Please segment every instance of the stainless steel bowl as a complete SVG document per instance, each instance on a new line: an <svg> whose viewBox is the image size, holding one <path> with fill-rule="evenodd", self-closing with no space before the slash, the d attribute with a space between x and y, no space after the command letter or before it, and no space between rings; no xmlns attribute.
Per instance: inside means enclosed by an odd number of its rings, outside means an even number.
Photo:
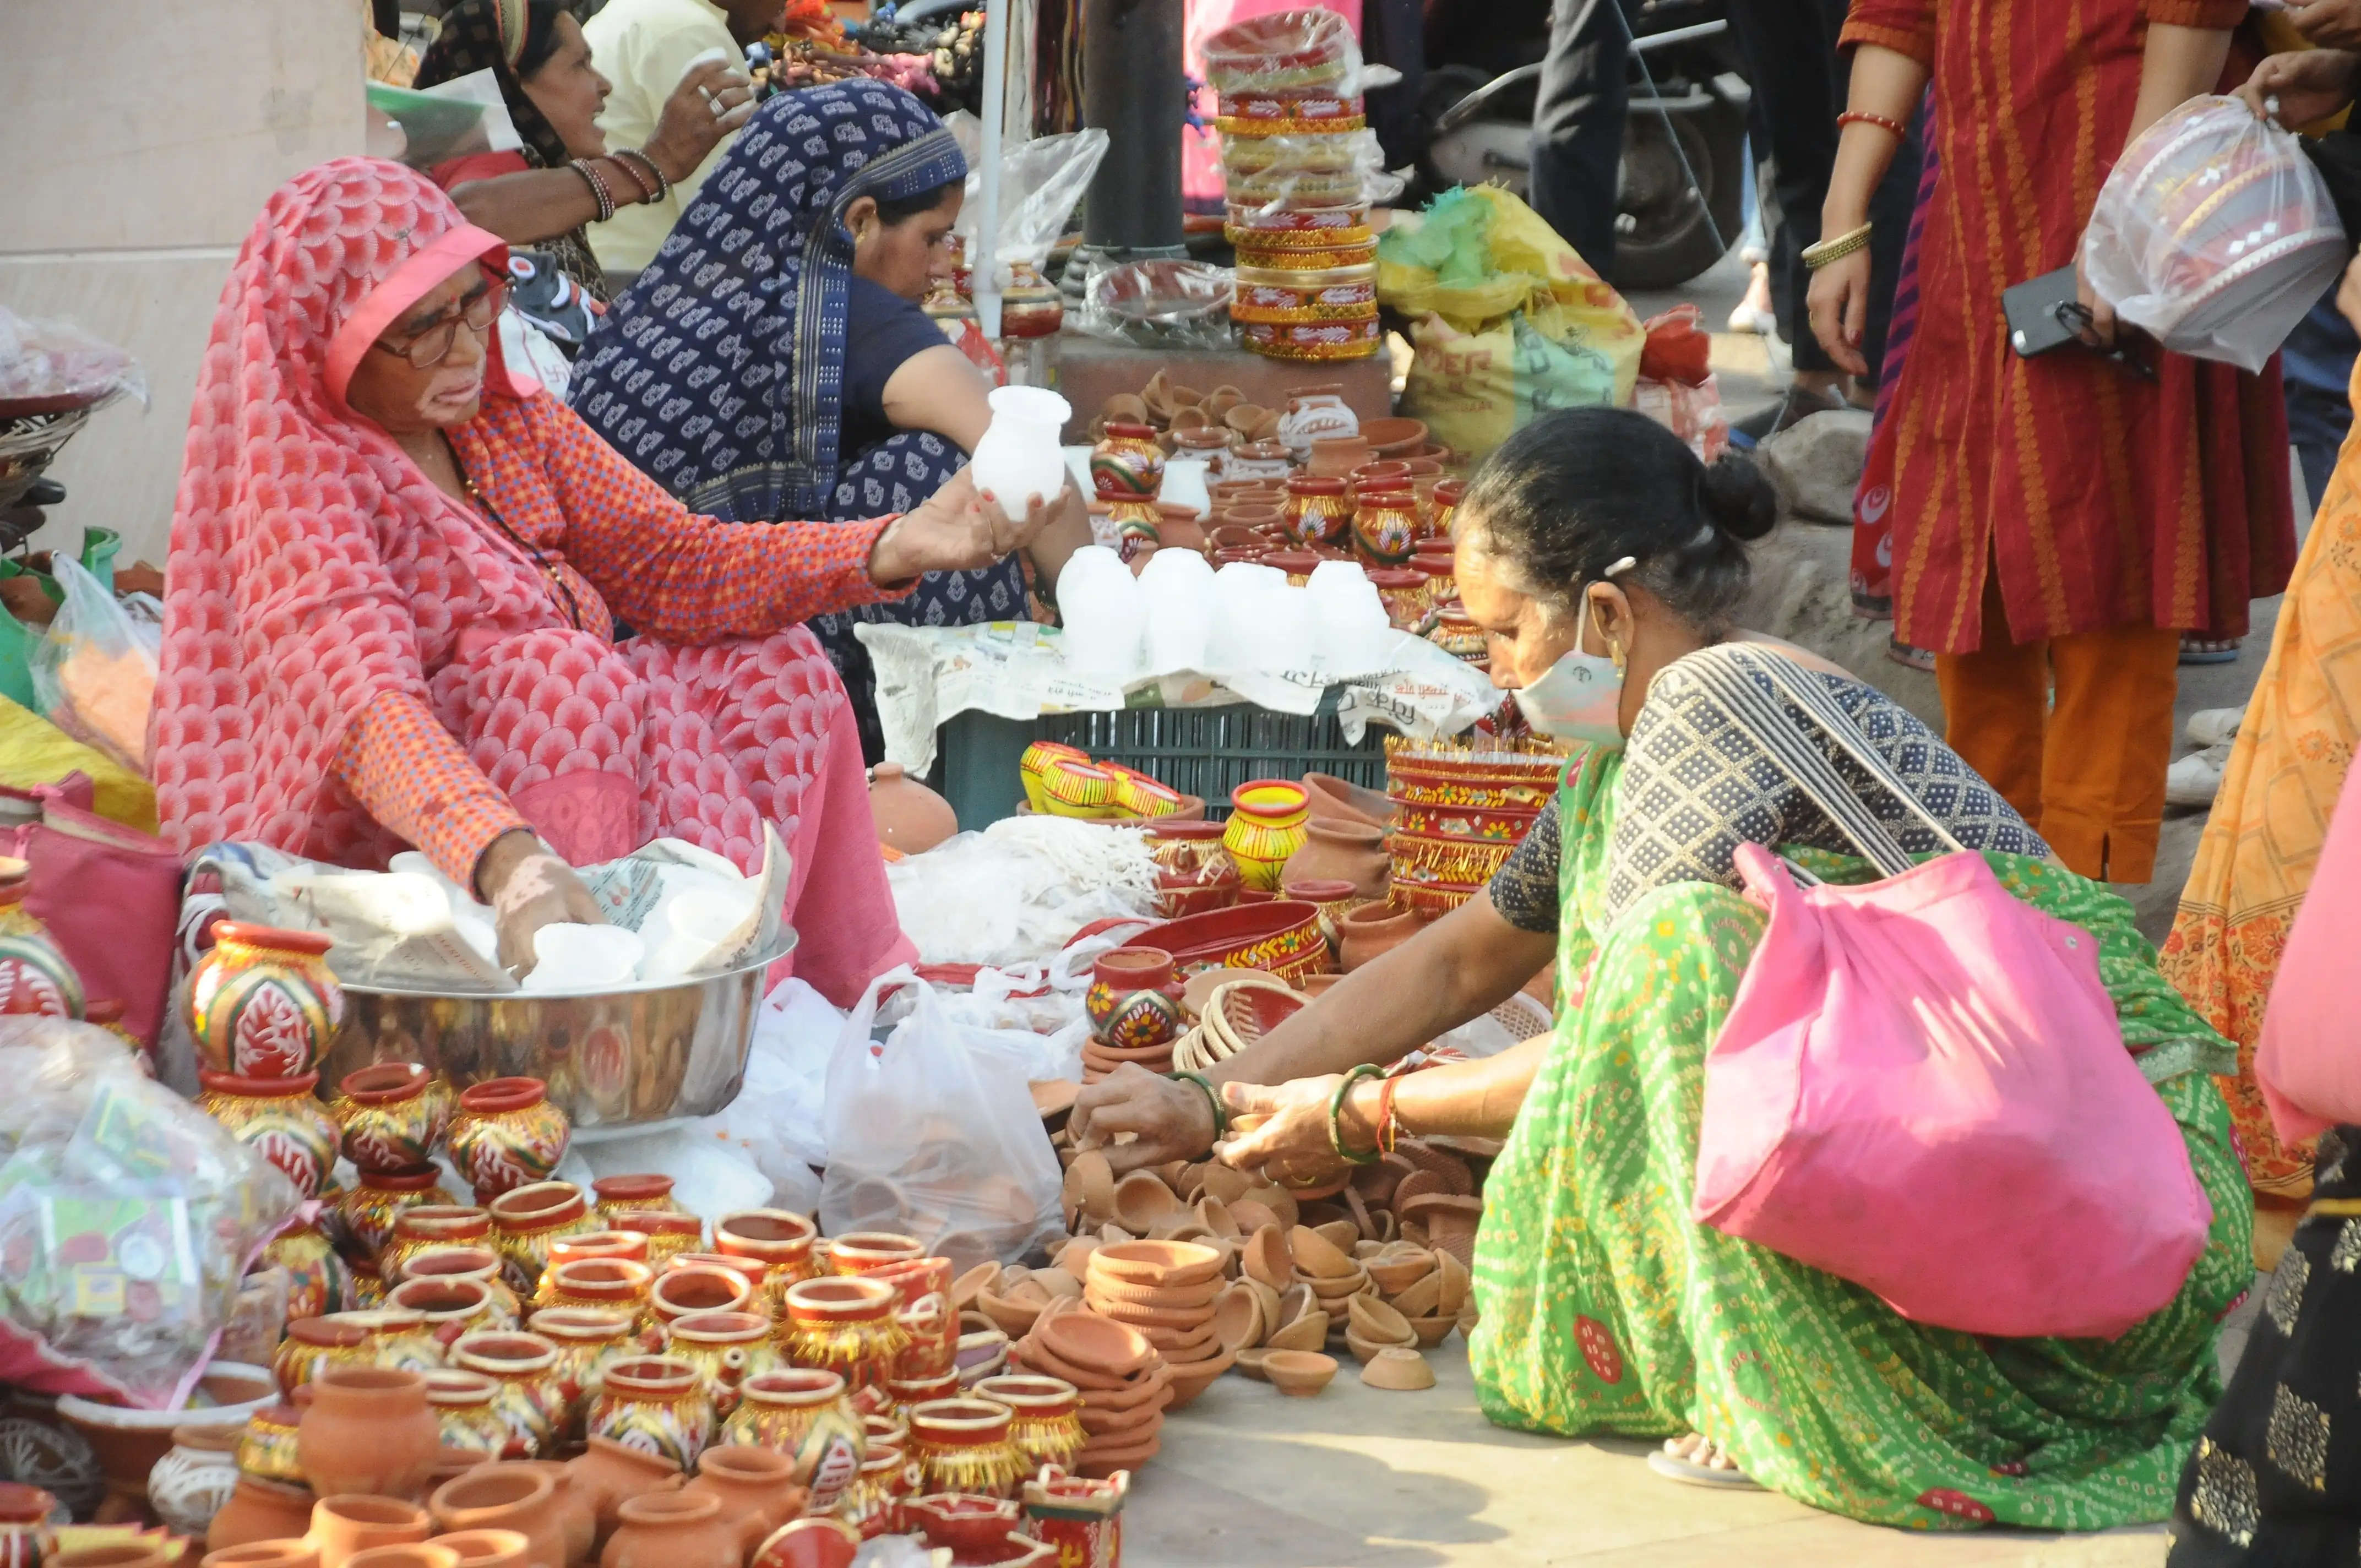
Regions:
<svg viewBox="0 0 2361 1568"><path fill-rule="evenodd" d="M796 946L789 928L769 949L733 970L683 981L652 981L594 993L456 994L346 983L344 1020L322 1071L324 1091L330 1092L345 1074L379 1062L417 1061L440 1070L459 1086L509 1075L544 1079L551 1097L578 1129L629 1127L714 1113L727 1106L740 1091L768 968Z"/></svg>

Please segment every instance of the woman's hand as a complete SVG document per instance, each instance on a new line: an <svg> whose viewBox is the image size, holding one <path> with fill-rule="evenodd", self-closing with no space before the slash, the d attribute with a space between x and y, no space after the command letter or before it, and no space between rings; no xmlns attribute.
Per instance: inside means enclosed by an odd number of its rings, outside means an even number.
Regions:
<svg viewBox="0 0 2361 1568"><path fill-rule="evenodd" d="M2326 49L2346 49L2361 48L2361 4L2354 0L2311 0L2310 4L2290 5L2288 18L2307 40ZM2294 124L2307 124L2309 120L2296 120Z"/></svg>
<svg viewBox="0 0 2361 1568"><path fill-rule="evenodd" d="M1330 1105L1343 1075L1323 1075L1270 1086L1229 1082L1221 1086L1224 1103L1238 1135L1218 1151L1223 1162L1242 1169L1261 1168L1271 1180L1282 1186L1322 1186L1343 1173L1347 1164L1337 1156L1330 1134ZM1375 1146L1375 1130L1361 1122L1348 1100L1340 1122L1349 1147Z"/></svg>
<svg viewBox="0 0 2361 1568"><path fill-rule="evenodd" d="M713 60L688 71L665 101L653 136L642 149L669 181L677 181L693 174L725 135L741 126L753 111L752 85L744 73L726 61Z"/></svg>
<svg viewBox="0 0 2361 1568"><path fill-rule="evenodd" d="M1163 1077L1127 1062L1096 1083L1082 1088L1068 1124L1077 1149L1095 1148L1104 1153L1116 1176L1176 1160L1203 1159L1213 1144L1215 1125L1211 1105L1197 1085ZM1135 1135L1127 1144L1114 1141L1123 1132Z"/></svg>
<svg viewBox="0 0 2361 1568"><path fill-rule="evenodd" d="M1864 247L1813 270L1807 291L1807 314L1814 335L1835 366L1853 375L1866 375L1868 367L1861 348L1869 306L1872 268L1871 252Z"/></svg>
<svg viewBox="0 0 2361 1568"><path fill-rule="evenodd" d="M2333 115L2353 98L2356 66L2361 66L2361 56L2334 48L2274 54L2263 60L2236 94L2258 119L2274 118L2268 100L2277 97L2277 123L2290 127L2306 125Z"/></svg>
<svg viewBox="0 0 2361 1568"><path fill-rule="evenodd" d="M900 583L929 572L986 568L1032 543L1054 511L1057 498L1030 497L1022 522L1012 521L995 498L978 495L970 469L963 468L917 509L896 520L880 537L872 555L870 576L880 586Z"/></svg>
<svg viewBox="0 0 2361 1568"><path fill-rule="evenodd" d="M500 962L519 977L530 972L537 961L533 937L544 926L557 924L605 925L607 921L597 902L572 868L527 831L502 834L480 858L478 883L494 911Z"/></svg>

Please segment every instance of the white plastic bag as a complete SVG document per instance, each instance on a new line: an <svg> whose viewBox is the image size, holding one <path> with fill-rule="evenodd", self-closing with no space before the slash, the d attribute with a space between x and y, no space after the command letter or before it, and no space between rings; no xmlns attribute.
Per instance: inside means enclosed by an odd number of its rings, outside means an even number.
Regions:
<svg viewBox="0 0 2361 1568"><path fill-rule="evenodd" d="M984 1260L1016 1261L1038 1242L1060 1234L1060 1170L1027 1089L1027 1065L1039 1047L1037 1036L971 1029L950 1019L936 989L903 966L873 981L846 1023L829 1068L825 1117L829 1146L820 1197L821 1225L828 1235L874 1230L912 1234L961 1272ZM882 1044L872 1044L873 1027L880 1021L881 999L898 1020Z"/></svg>
<svg viewBox="0 0 2361 1568"><path fill-rule="evenodd" d="M44 716L82 741L96 747L143 775L147 773L148 720L160 653L160 628L128 615L105 586L74 561L61 554L54 558L52 570L66 597L30 658L33 686Z"/></svg>
<svg viewBox="0 0 2361 1568"><path fill-rule="evenodd" d="M2092 289L2125 322L2154 336L2167 349L2258 371L2342 269L2351 250L2324 182L2292 134L2255 117L2237 99L2204 94L2168 113L2127 147L2098 194L2081 253Z"/></svg>

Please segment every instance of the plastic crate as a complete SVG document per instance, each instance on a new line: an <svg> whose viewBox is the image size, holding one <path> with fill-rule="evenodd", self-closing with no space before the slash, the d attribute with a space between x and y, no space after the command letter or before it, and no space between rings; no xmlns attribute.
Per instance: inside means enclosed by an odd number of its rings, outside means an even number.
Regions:
<svg viewBox="0 0 2361 1568"><path fill-rule="evenodd" d="M1309 771L1325 772L1382 793L1386 776L1383 728L1371 725L1357 746L1345 740L1331 695L1311 717L1282 714L1243 703L1204 709L1149 707L1042 716L1027 721L1009 720L971 709L943 725L932 784L950 799L963 828L978 828L1014 814L1022 796L1018 762L1027 746L1036 740L1057 740L1147 773L1178 791L1204 797L1209 819L1227 817L1233 789L1257 778L1297 779Z"/></svg>

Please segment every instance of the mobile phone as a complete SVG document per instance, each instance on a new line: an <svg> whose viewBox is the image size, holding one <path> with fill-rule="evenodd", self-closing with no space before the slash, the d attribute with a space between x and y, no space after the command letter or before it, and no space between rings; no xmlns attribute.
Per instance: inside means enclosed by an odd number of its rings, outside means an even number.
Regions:
<svg viewBox="0 0 2361 1568"><path fill-rule="evenodd" d="M2075 306L2079 305L2076 268L2070 265L2005 288L2002 301L2012 349L2021 357L2031 358L2070 344L2080 344L2080 320Z"/></svg>

